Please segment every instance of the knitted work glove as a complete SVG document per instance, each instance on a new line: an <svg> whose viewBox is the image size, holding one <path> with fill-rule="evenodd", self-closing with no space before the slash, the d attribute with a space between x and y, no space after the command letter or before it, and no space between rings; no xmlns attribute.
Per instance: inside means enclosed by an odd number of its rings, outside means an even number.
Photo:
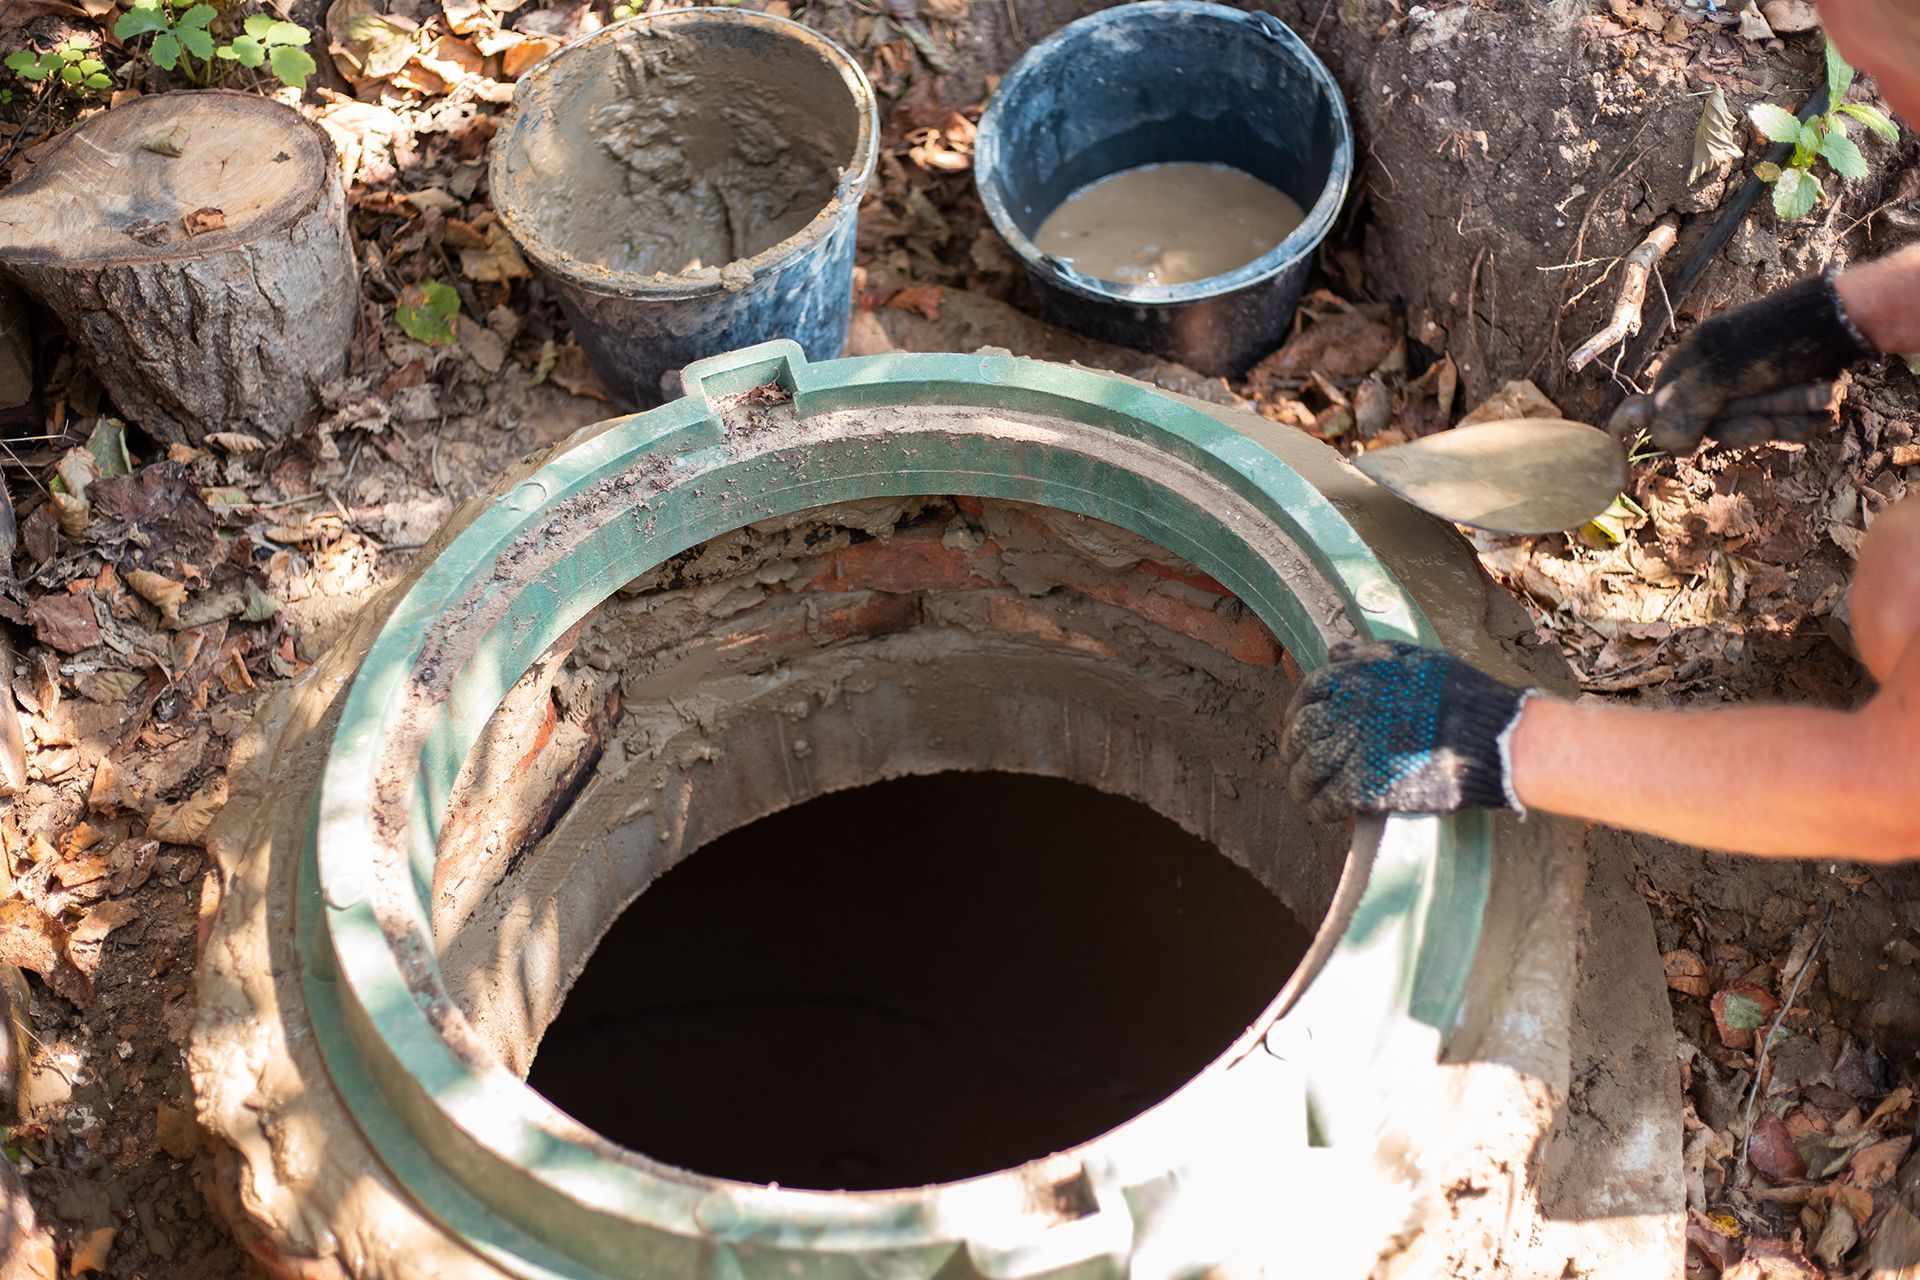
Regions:
<svg viewBox="0 0 1920 1280"><path fill-rule="evenodd" d="M1833 420L1834 378L1850 365L1877 352L1847 315L1830 271L1701 322L1665 361L1652 396L1632 396L1618 408L1609 429L1623 439L1648 430L1656 447L1678 455L1692 451L1706 437L1741 447L1774 438L1803 442Z"/></svg>
<svg viewBox="0 0 1920 1280"><path fill-rule="evenodd" d="M1465 808L1520 807L1511 789L1508 743L1530 689L1516 689L1487 676L1443 651L1394 642L1333 646L1331 663L1305 677L1291 704L1280 748L1290 790L1316 820L1331 821L1366 812L1450 812Z"/></svg>

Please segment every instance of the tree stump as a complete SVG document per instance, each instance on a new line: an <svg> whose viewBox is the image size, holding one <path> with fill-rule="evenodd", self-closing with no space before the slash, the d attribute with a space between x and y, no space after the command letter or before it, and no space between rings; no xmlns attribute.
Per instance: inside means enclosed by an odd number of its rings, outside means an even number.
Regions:
<svg viewBox="0 0 1920 1280"><path fill-rule="evenodd" d="M0 266L65 324L124 416L162 439L198 443L209 432L236 431L276 440L312 419L321 385L343 373L358 313L357 273L336 159L324 135L291 107L257 96L220 90L147 96L91 118L62 138L21 182L0 195Z"/></svg>

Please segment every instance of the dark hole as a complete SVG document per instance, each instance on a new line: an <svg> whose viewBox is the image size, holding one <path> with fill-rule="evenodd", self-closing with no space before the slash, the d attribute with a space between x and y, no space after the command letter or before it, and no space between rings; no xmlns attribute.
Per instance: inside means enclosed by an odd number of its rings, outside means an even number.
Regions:
<svg viewBox="0 0 1920 1280"><path fill-rule="evenodd" d="M1249 1026L1299 962L1311 935L1271 894L1216 850L1143 806L1072 783L1009 774L949 774L887 782L814 800L747 826L703 848L644 892L597 949L542 1043L529 1082L561 1108L608 1137L655 1158L709 1175L819 1189L877 1189L953 1180L1005 1168L1096 1137L1177 1090Z"/></svg>

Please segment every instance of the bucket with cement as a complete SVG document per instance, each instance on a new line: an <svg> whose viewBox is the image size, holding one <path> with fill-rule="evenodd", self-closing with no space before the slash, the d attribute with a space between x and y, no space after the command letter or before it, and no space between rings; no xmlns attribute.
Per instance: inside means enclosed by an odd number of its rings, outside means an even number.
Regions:
<svg viewBox="0 0 1920 1280"><path fill-rule="evenodd" d="M741 9L687 9L640 17L608 27L555 53L520 81L508 121L493 143L490 174L495 204L507 232L550 281L598 378L617 399L641 407L660 404L675 373L691 361L771 338L793 338L814 359L838 356L850 321L856 210L876 158L878 122L873 90L857 63L839 46L795 22Z"/></svg>
<svg viewBox="0 0 1920 1280"><path fill-rule="evenodd" d="M1289 28L1270 15L1189 0L1126 4L1074 22L1029 51L1000 85L981 123L975 158L976 183L993 224L1028 267L1050 320L1103 340L1145 349L1211 374L1238 374L1278 344L1296 308L1314 250L1334 224L1351 177L1353 141L1346 107L1328 70ZM1092 212L1063 239L1054 218L1070 201ZM1163 244L1152 229L1156 209L1170 236ZM1223 243L1237 235L1244 250L1220 256ZM1102 193L1112 220L1100 219ZM1291 201L1290 217L1275 211Z"/></svg>

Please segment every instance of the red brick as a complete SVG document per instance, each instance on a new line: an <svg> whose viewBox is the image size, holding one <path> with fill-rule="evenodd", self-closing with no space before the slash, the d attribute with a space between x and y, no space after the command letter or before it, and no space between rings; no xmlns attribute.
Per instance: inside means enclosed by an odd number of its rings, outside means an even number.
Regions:
<svg viewBox="0 0 1920 1280"><path fill-rule="evenodd" d="M1280 663L1281 647L1257 618L1242 608L1230 606L1226 610L1205 608L1153 592L1136 592L1115 584L1084 587L1085 594L1123 609L1151 623L1199 641L1244 664L1270 668Z"/></svg>
<svg viewBox="0 0 1920 1280"><path fill-rule="evenodd" d="M943 543L940 529L902 530L887 541L876 539L856 544L834 554L827 568L801 588L805 590L851 591L870 590L899 594L930 590L950 590L986 587L994 584L973 572L972 553L961 547L948 547Z"/></svg>

